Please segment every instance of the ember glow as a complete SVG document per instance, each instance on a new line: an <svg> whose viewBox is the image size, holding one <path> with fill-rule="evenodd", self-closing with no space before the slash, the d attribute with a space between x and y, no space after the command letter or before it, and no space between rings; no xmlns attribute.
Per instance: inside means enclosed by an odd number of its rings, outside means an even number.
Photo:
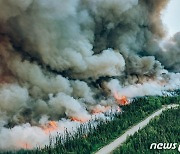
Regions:
<svg viewBox="0 0 180 154"><path fill-rule="evenodd" d="M94 107L91 112L93 113L91 114L97 114L106 112L111 109L111 106L104 106L98 105Z"/></svg>
<svg viewBox="0 0 180 154"><path fill-rule="evenodd" d="M73 121L83 123L87 122L91 119L87 118L89 119L85 118L81 117L82 118L76 117L71 117L70 119Z"/></svg>
<svg viewBox="0 0 180 154"><path fill-rule="evenodd" d="M120 96L117 91L116 93L115 91L114 96L114 97L118 104L123 106L129 104L129 102L126 96Z"/></svg>
<svg viewBox="0 0 180 154"><path fill-rule="evenodd" d="M52 132L53 131L57 131L58 130L58 126L57 122L54 121L50 121L47 123L43 126L42 125L42 130L43 128L44 132L48 134Z"/></svg>
<svg viewBox="0 0 180 154"><path fill-rule="evenodd" d="M18 145L17 146L21 149L25 149L29 150L33 148L30 144L24 142L20 142L16 144Z"/></svg>

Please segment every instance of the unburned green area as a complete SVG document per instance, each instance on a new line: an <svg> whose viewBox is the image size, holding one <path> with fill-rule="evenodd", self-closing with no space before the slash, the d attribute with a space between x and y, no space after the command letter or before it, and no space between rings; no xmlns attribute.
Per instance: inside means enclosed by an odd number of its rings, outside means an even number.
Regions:
<svg viewBox="0 0 180 154"><path fill-rule="evenodd" d="M180 107L177 108L179 109L170 109L166 111L163 112L160 117L157 117L150 122L147 127L146 127L138 132L134 135L129 137L127 141L120 147L113 152L115 154L162 154L178 154L178 148L180 144ZM156 146L152 146L151 150L150 147L152 143L161 143L166 144L166 147L164 144L163 147L167 148L167 142L168 143L169 143L168 147L171 149L164 149L158 150L157 148L157 144ZM173 143L177 143L174 150L170 148L173 148Z"/></svg>

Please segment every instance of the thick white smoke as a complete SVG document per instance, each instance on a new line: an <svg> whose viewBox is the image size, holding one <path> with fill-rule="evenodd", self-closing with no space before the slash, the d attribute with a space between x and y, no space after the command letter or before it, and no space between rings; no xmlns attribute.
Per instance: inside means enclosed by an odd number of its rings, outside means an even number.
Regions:
<svg viewBox="0 0 180 154"><path fill-rule="evenodd" d="M92 114L107 111L110 105L114 106L117 103L112 98L112 94L116 92L121 96L125 95L129 98L138 96L151 95L162 95L162 91L172 89L177 89L180 85L180 75L172 72L179 72L180 58L179 59L180 45L180 36L178 32L171 40L165 42L160 46L165 34L163 26L160 17L160 13L169 0L92 0L15 0L0 0L0 150L27 148L33 148L40 145L42 146L48 143L49 135L44 128L53 120L52 128L55 120L59 128L55 131L60 131L60 124L70 128L76 124L73 120L83 122L89 120ZM165 68L167 73L163 73ZM70 120L61 120L64 118Z"/></svg>

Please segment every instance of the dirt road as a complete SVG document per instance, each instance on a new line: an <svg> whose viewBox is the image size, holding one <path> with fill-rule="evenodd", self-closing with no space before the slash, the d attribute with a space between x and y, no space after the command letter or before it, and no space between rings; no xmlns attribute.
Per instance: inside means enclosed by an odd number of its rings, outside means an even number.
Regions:
<svg viewBox="0 0 180 154"><path fill-rule="evenodd" d="M171 105L163 106L163 107L151 115L149 116L144 120L137 124L131 128L129 129L123 134L118 138L98 151L94 154L108 154L110 153L118 147L122 145L126 140L128 136L132 135L139 130L145 127L150 121L152 119L156 116L159 116L162 112L162 111L167 109L170 108L174 108L178 106L177 104L173 104Z"/></svg>

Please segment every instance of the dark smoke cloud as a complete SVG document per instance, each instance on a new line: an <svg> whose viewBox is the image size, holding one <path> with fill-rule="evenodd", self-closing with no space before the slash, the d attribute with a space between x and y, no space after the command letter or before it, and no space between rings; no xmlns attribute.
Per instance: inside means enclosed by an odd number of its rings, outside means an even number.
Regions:
<svg viewBox="0 0 180 154"><path fill-rule="evenodd" d="M162 42L162 49L157 52L155 52L155 55L159 60L165 67L167 69L172 72L180 72L180 34L179 32L175 34L170 40Z"/></svg>

